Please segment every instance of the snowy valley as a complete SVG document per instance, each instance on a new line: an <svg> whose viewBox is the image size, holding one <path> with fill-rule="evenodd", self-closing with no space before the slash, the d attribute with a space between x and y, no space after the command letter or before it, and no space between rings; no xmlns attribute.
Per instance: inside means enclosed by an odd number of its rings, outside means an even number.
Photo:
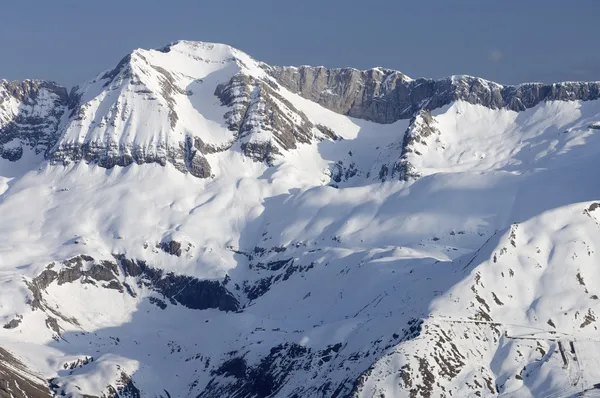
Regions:
<svg viewBox="0 0 600 398"><path fill-rule="evenodd" d="M600 279L600 188L593 177L600 164L600 81L505 86L470 76L453 76L443 80L413 79L397 71L270 66L226 45L181 41L157 50L135 50L114 68L71 90L44 81L0 82L0 397L245 397L547 397L594 396L600 381L600 287L594 283Z"/></svg>

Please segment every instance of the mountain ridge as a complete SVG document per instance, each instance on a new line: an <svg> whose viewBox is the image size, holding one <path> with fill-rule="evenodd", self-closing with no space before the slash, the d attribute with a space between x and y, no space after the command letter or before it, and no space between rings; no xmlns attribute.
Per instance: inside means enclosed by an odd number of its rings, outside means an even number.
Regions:
<svg viewBox="0 0 600 398"><path fill-rule="evenodd" d="M565 82L549 84L525 83L515 86L505 86L483 79L466 75L452 76L438 80L422 78L412 79L400 72L379 67L361 71L353 68L293 67L272 67L254 60L242 52L224 44L183 41L176 41L153 51L179 55L184 54L199 62L219 64L240 64L242 74L255 77L228 82L248 95L257 81L263 83L262 91L267 101L282 87L338 113L378 123L389 123L412 118L421 111L432 111L456 101L464 101L494 109L526 110L543 101L593 100L600 98L600 82ZM85 138L78 144L78 138L66 138L68 131L57 131L68 127L56 126L52 148L46 148L47 159L56 163L83 160L110 168L116 165L123 166L133 163L157 162L161 164L172 163L182 172L189 172L200 178L211 177L212 171L203 151L213 152L220 147L228 148L243 135L239 130L228 140L214 144L192 134L187 138L177 138L173 144L168 143L170 133L161 134L159 148L151 148L144 144L125 143L125 148L107 138ZM148 73L147 68L159 72L156 81L161 88L139 88L138 93L150 93L168 108L168 125L158 129L175 128L179 120L173 95L188 95L190 90L176 85L170 72L161 67L149 65L143 54L150 54L153 50L136 49L122 59L114 69L103 72L84 87L104 80L102 89L107 88L119 74L125 73L117 84L144 84L128 75L142 76ZM275 135L276 144L271 137L242 143L242 151L252 159L272 163L282 152L295 147L294 124L288 119ZM79 103L84 94L77 85L63 101L68 104L71 120L83 120L82 107L90 106L89 102ZM232 107L237 100L242 106L238 113L244 114L251 105L249 98L234 98L221 98L222 104ZM240 121L228 121L228 130L244 128L251 133L250 125L262 122L249 120L246 124ZM222 97L224 81L215 86L214 95ZM127 112L118 108L119 103L112 103L115 112ZM310 142L305 131L299 142ZM115 116L107 114L103 119L115 122ZM274 113L282 115L287 112L277 108ZM252 107L263 106L260 98ZM79 107L80 116L75 115L74 107ZM325 130L325 137L336 137ZM133 66L139 72L129 72ZM127 115L122 113L121 117L125 122ZM307 119L296 110L298 117ZM231 110L223 113L234 116ZM39 84L53 84L41 80ZM243 68L248 63L251 70Z"/></svg>
<svg viewBox="0 0 600 398"><path fill-rule="evenodd" d="M0 396L134 397L339 398L470 396L488 397L593 396L600 376L598 261L600 190L594 182L600 159L600 109L595 82L506 88L477 78L415 79L380 68L369 71L271 67L227 46L177 41L160 50L138 50L72 92L31 82L0 89L0 149L0 206Z"/></svg>

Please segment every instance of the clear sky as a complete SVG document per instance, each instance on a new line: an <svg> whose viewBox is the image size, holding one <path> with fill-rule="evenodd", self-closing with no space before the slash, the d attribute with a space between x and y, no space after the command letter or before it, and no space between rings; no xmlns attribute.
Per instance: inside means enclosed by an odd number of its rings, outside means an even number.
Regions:
<svg viewBox="0 0 600 398"><path fill-rule="evenodd" d="M20 0L0 2L0 79L44 78L69 86L83 82L112 67L126 54L136 48L157 48L179 39L219 42L232 45L267 63L282 65L324 65L330 67L352 66L359 69L380 66L399 70L413 77L441 77L453 74L470 74L509 84L527 81L600 80L600 0L294 0Z"/></svg>

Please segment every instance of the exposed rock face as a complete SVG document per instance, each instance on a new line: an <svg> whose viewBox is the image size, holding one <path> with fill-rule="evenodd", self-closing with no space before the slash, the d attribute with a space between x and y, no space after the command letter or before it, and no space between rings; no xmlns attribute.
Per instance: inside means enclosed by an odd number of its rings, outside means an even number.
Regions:
<svg viewBox="0 0 600 398"><path fill-rule="evenodd" d="M301 370L303 365L308 361L309 365L312 358L308 349L297 344L274 346L269 355L262 359L260 363L253 367L247 365L246 360L242 357L235 357L226 361L218 368L211 373L215 377L208 383L207 388L198 396L204 398L230 396L267 397L277 392L284 384L290 373Z"/></svg>
<svg viewBox="0 0 600 398"><path fill-rule="evenodd" d="M53 395L46 385L45 381L32 373L16 358L12 354L0 347L0 397L25 398L41 398L52 397Z"/></svg>
<svg viewBox="0 0 600 398"><path fill-rule="evenodd" d="M315 350L293 343L286 343L274 346L270 349L269 354L265 356L257 364L249 365L243 356L234 356L226 360L217 368L211 372L212 378L204 390L197 396L203 398L213 398L226 396L247 397L267 397L282 394L282 390L290 377L295 373L305 373L314 380L321 374L327 374L332 367L331 361L342 360L345 355L341 353L343 347L342 343L331 345L322 350ZM300 386L292 391L284 392L285 396L297 398L304 396L343 397L348 395L351 385L347 379L338 384L327 381L318 386Z"/></svg>
<svg viewBox="0 0 600 398"><path fill-rule="evenodd" d="M299 143L309 143L316 139L322 139L331 135L330 131L314 125L304 113L295 108L292 104L277 93L277 86L272 86L265 81L254 78L243 73L238 73L226 84L217 86L215 93L223 105L228 106L231 110L226 113L225 117L228 128L236 133L237 140L241 142L241 149L244 154L256 161L272 164L276 156L285 151L295 149Z"/></svg>
<svg viewBox="0 0 600 398"><path fill-rule="evenodd" d="M176 302L188 308L201 310L211 308L217 308L223 311L235 311L239 308L239 304L236 298L225 288L224 283L213 281L200 280L193 277L164 272L163 270L148 266L145 262L128 259L123 256L117 256L126 276L139 277L138 283L154 289L172 302Z"/></svg>
<svg viewBox="0 0 600 398"><path fill-rule="evenodd" d="M63 365L63 369L73 370L74 369L80 368L94 361L94 358L90 356L85 356L82 358L78 359L74 361L68 362Z"/></svg>
<svg viewBox="0 0 600 398"><path fill-rule="evenodd" d="M304 66L299 68L293 67L275 67L268 69L269 73L277 79L279 83L290 90L335 112L382 123L391 123L396 120L409 117L412 112L408 109L404 112L397 112L402 100L398 99L392 101L391 96L399 97L403 94L408 97L408 92L404 93L394 93L410 81L404 74L393 70L374 69L363 71L350 68L338 69L329 69L322 67L310 67ZM409 106L409 99L407 98L403 102Z"/></svg>
<svg viewBox="0 0 600 398"><path fill-rule="evenodd" d="M258 277L256 280L243 282L243 291L249 301L255 300L265 294L274 284L283 283L295 275L301 275L309 271L315 267L315 263L311 262L307 264L303 264L291 257L280 257L276 260L269 260L270 255L283 253L288 249L285 247L276 247L266 248L257 246L251 251L244 251L236 250L235 252L244 256L249 260L249 268L255 271Z"/></svg>
<svg viewBox="0 0 600 398"><path fill-rule="evenodd" d="M70 120L59 134L63 136L49 154L49 160L54 163L68 164L82 160L106 168L117 166L124 167L133 164L157 163L164 166L169 162L179 171L201 178L211 177L211 167L203 155L202 147L195 145L195 141L200 139L187 134L182 140L164 139L158 142L137 142L133 140L117 139L115 132L124 129L135 111L130 104L135 101L145 101L157 104L156 113L165 112L166 128L173 131L177 125L179 118L176 107L176 97L189 94L181 89L172 74L163 68L152 64L139 52L135 52L123 59L116 68L104 74L82 88L76 88L71 92L69 104ZM97 101L105 101L110 110L99 121L89 120L98 117L94 106ZM92 139L80 139L80 134L91 134L92 131L104 131L113 133L108 136L104 133L97 135ZM92 99L83 100L94 89L99 90ZM117 99L112 101L105 98L116 94ZM70 138L77 131L77 139Z"/></svg>
<svg viewBox="0 0 600 398"><path fill-rule="evenodd" d="M17 316L17 317L11 320L2 327L5 329L14 329L18 327L21 324L22 320L22 316Z"/></svg>
<svg viewBox="0 0 600 398"><path fill-rule="evenodd" d="M28 80L20 82L10 82L0 79L0 157L12 161L18 160L22 157L24 147L29 147L37 153L44 153L52 147L56 139L56 132L62 115L65 111L68 99L67 90L51 82Z"/></svg>
<svg viewBox="0 0 600 398"><path fill-rule="evenodd" d="M173 240L168 240L170 241L164 241L159 244L160 249L169 254L180 257L182 253L181 247L181 243L177 241Z"/></svg>
<svg viewBox="0 0 600 398"><path fill-rule="evenodd" d="M113 385L111 384L107 385L102 393L101 398L140 398L142 396L140 391L133 382L131 376L124 371L121 370L120 375L114 380ZM73 396L65 392L59 378L54 379L50 380L50 386L54 393L52 396ZM78 360L74 363L64 365L64 369L72 369L82 367L94 361L92 357L86 357L82 360ZM100 398L96 396L81 394L82 397L87 398ZM73 374L72 370L69 374Z"/></svg>
<svg viewBox="0 0 600 398"><path fill-rule="evenodd" d="M107 386L108 393L107 398L118 398L122 397L135 398L140 398L141 394L140 390L136 387L131 378L126 372L122 372L119 380L117 380L116 386Z"/></svg>
<svg viewBox="0 0 600 398"><path fill-rule="evenodd" d="M177 147L171 147L162 144L158 146L158 151L162 154L149 153L146 148L137 146L121 145L114 143L106 145L99 143L84 143L82 144L75 144L61 145L51 152L50 159L52 163L59 163L66 164L83 160L89 163L93 163L108 169L118 166L125 167L134 163L139 164L157 163L164 167L167 163L173 164L176 169L184 173L188 172L196 177L207 178L211 176L211 167L200 151L189 145L183 144Z"/></svg>
<svg viewBox="0 0 600 398"><path fill-rule="evenodd" d="M400 180L407 181L411 179L415 179L421 176L410 162L409 157L411 153L417 156L421 156L420 147L427 146L425 139L433 135L439 135L440 131L435 126L435 121L429 112L422 110L411 119L403 140L401 154L399 161L393 166L391 175L393 179L397 175Z"/></svg>
<svg viewBox="0 0 600 398"><path fill-rule="evenodd" d="M163 166L170 162L179 171L201 178L211 177L211 167L205 155L230 149L235 144L247 156L256 161L271 165L276 157L286 151L295 149L297 145L331 137L334 132L316 125L277 92L278 88L269 78L254 76L235 58L229 58L218 62L237 64L242 70L232 76L228 82L217 85L214 93L227 108L223 110L223 120L234 136L227 143L216 145L207 143L181 126L181 103L190 103L185 97L193 96L193 92L185 89L185 79L179 72L169 71L153 62L145 51L135 51L122 60L116 68L102 75L82 88L77 88L72 92L69 104L70 120L59 134L61 138L48 156L53 163L68 164L72 162L83 161L108 168L133 164L157 163ZM156 134L159 140L123 140L118 134L129 135L125 130L138 110L131 103L147 103L149 117L159 119L152 128L164 129L164 133ZM195 62L216 63L216 60L193 58ZM187 131L184 138L177 138L179 131ZM160 51L166 53L171 52L171 46ZM202 79L197 79L198 84L204 84Z"/></svg>
<svg viewBox="0 0 600 398"><path fill-rule="evenodd" d="M280 84L294 92L333 111L355 117L381 123L392 123L401 119L408 119L421 110L432 110L449 104L454 101L460 100L494 109L505 108L516 111L522 111L532 107L543 101L551 101L594 100L600 98L600 82L568 82L551 84L531 83L514 86L504 86L472 76L455 76L437 80L420 78L415 80L410 79L400 72L378 68L362 71L350 68L336 69L303 66L299 68L293 67L269 67L268 72L277 79Z"/></svg>
<svg viewBox="0 0 600 398"><path fill-rule="evenodd" d="M120 255L116 256L116 262L103 260L97 261L88 255L79 255L63 262L58 266L54 263L49 265L41 274L27 284L33 296L31 304L34 309L49 311L60 318L62 316L45 305L44 290L54 282L60 285L77 282L114 290L136 296L131 285L127 283L126 278L131 277L135 278L135 284L139 287L145 286L157 292L174 304L180 304L188 308L200 310L212 308L219 309L223 311L236 311L239 306L237 299L230 293L221 282L201 280L193 277L164 272L163 270L148 266L145 262L133 260ZM54 320L49 326L54 331L58 326Z"/></svg>
<svg viewBox="0 0 600 398"><path fill-rule="evenodd" d="M168 46L158 51L136 50L121 60L117 66L81 87L75 87L69 95L65 88L44 81L0 82L0 157L13 161L22 158L24 147L30 147L54 163L62 164L83 161L107 168L137 164L157 163L164 166L170 163L179 171L201 178L208 178L214 175L207 155L235 148L254 160L272 165L276 158L304 143L337 138L335 133L323 126L314 124L304 113L297 109L279 93L281 86L338 113L379 123L392 123L398 120L414 118L420 111L430 111L460 100L494 109L505 108L520 112L544 101L594 100L600 98L600 82L570 82L551 84L530 83L517 86L504 86L472 76L455 76L437 80L421 78L414 80L397 71L379 68L362 71L350 68L332 69L321 67L273 67L257 63L241 53L229 48L229 54L212 59L212 44L185 42ZM189 57L190 62L213 65L233 65L237 68L213 90L223 106L223 120L234 136L218 144L205 142L186 125L186 121L193 92L189 89L191 77L178 69L156 61L153 53L169 57L172 52ZM399 172L392 164L382 168L382 179ZM246 66L248 62L260 65L262 73ZM334 180L346 177L334 170ZM196 86L203 84L202 79L192 80ZM153 120L140 122L136 117Z"/></svg>
<svg viewBox="0 0 600 398"><path fill-rule="evenodd" d="M186 168L189 172L192 175L199 178L207 178L211 176L211 167L208 161L203 155L205 153L210 153L206 147L201 145L202 142L200 138L188 136L186 137L184 150Z"/></svg>

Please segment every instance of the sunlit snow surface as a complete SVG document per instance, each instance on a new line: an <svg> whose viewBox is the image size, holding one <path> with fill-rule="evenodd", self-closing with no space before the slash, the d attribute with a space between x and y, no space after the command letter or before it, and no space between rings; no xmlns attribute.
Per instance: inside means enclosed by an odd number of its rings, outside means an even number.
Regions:
<svg viewBox="0 0 600 398"><path fill-rule="evenodd" d="M314 122L326 125L345 139L303 145L279 159L272 168L253 161L234 149L208 156L215 178L199 179L166 166L152 164L106 169L80 162L66 166L50 165L39 155L28 153L16 163L0 160L0 326L22 315L18 328L0 330L0 345L14 353L45 379L53 379L65 393L100 395L125 371L145 396L197 397L212 379L225 383L227 377L213 373L235 351L252 367L278 345L292 342L316 352L341 342L341 348L326 362L293 371L273 396L331 396L336 386L347 383L347 395L360 374L366 375L355 393L362 397L426 394L427 371L434 375L430 396L473 396L475 389L484 396L561 397L583 391L600 382L599 285L600 210L591 204L600 199L600 131L588 127L600 121L600 102L547 102L520 113L458 102L432 112L441 135L433 137L411 161L423 176L414 182L380 181L364 174L330 187L329 166L339 160L356 162L358 168L376 174L382 161L395 161L408 121L379 125L338 115L282 89L282 95ZM133 93L119 94L119 86L107 90L93 81L84 91L100 106L94 112L101 117L112 117L104 99L108 95L127 102L130 115L99 127L88 118L66 126L60 142L123 140L150 146L192 131L208 143L221 144L233 138L223 121L224 109L213 94L216 85L238 72L239 64L229 61L232 56L242 57L252 73L263 73L256 62L225 46L217 49L221 57L190 61L188 54L135 51L131 57L170 70L192 94L176 104L181 122L173 132L160 116L166 106ZM241 303L242 311L193 310L169 303L164 311L149 301L149 297L161 297L146 287L135 287L137 297L81 282L49 286L44 296L51 307L80 325L60 320L61 338L44 325L48 314L30 307L31 294L25 283L40 274L47 266L83 254L110 261L118 253L174 273L221 281L228 274L228 287ZM255 264L289 259L311 268L271 284L267 292L252 301L240 288L271 275ZM165 238L189 243L189 249L178 258L155 248ZM574 342L577 359L564 368L557 341ZM419 336L402 339L410 321L423 319ZM244 255L258 248L286 248L251 260ZM95 360L71 372L63 365L88 356ZM332 392L316 391L330 381ZM145 85L157 84L149 73Z"/></svg>

